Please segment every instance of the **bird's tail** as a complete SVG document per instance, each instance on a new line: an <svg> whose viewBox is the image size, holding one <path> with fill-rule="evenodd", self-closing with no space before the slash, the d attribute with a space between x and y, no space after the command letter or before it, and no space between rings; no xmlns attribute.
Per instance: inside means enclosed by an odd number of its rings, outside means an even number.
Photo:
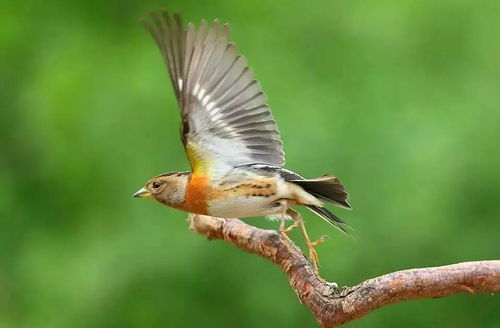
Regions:
<svg viewBox="0 0 500 328"><path fill-rule="evenodd" d="M315 179L293 180L288 181L300 186L308 193L321 200L333 203L343 208L352 209L348 201L348 194L340 180L335 177L329 175L325 175ZM306 205L308 209L328 222L346 234L348 225L341 219L324 207L313 205Z"/></svg>
<svg viewBox="0 0 500 328"><path fill-rule="evenodd" d="M288 181L303 187L302 188L306 191L317 198L324 201L331 202L341 207L349 209L352 208L348 202L348 194L340 180L335 177L329 175L325 175L315 179L293 180Z"/></svg>
<svg viewBox="0 0 500 328"><path fill-rule="evenodd" d="M345 221L338 217L327 209L323 207L312 205L306 205L308 209L325 220L336 228L347 234L348 232L347 228L349 228L349 227Z"/></svg>

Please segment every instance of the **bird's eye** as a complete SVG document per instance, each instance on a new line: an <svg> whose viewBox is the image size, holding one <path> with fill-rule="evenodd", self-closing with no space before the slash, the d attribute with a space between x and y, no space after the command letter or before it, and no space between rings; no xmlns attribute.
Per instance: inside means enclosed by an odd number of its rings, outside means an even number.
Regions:
<svg viewBox="0 0 500 328"><path fill-rule="evenodd" d="M158 189L161 185L161 183L157 181L156 181L152 183L153 187L153 188Z"/></svg>

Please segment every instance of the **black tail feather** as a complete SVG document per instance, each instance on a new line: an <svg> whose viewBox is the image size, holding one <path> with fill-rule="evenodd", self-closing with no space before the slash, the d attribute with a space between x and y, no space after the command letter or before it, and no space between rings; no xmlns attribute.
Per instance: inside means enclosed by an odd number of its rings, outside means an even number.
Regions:
<svg viewBox="0 0 500 328"><path fill-rule="evenodd" d="M348 202L348 194L340 180L335 177L327 175L314 179L302 180L288 180L300 186L309 193L314 196L321 200L331 202L339 206L349 209L352 208Z"/></svg>
<svg viewBox="0 0 500 328"><path fill-rule="evenodd" d="M311 205L308 205L307 208L317 215L319 216L332 225L343 232L347 234L348 232L347 228L349 228L349 227L345 221L338 217L327 209L323 207Z"/></svg>

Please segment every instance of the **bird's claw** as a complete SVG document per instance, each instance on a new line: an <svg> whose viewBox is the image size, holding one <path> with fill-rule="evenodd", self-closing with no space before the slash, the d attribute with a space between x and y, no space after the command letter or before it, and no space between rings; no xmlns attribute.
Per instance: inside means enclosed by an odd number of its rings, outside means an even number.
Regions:
<svg viewBox="0 0 500 328"><path fill-rule="evenodd" d="M315 241L310 243L311 246L314 247L315 247L321 244L327 240L331 238L328 237L330 236L324 235L319 238L319 239Z"/></svg>
<svg viewBox="0 0 500 328"><path fill-rule="evenodd" d="M287 234L288 233L294 229L299 226L298 222L294 222L294 223L290 225L290 226L286 228L280 229L280 232L283 233Z"/></svg>
<svg viewBox="0 0 500 328"><path fill-rule="evenodd" d="M313 266L314 272L318 273L320 264L319 263L319 258L315 249L314 250L314 246L312 244L308 244L307 246L309 250L309 259Z"/></svg>
<svg viewBox="0 0 500 328"><path fill-rule="evenodd" d="M314 271L318 274L320 264L319 263L319 258L316 251L314 247L316 247L317 246L330 238L326 235L323 235L317 240L313 242L309 242L308 241L307 246L309 250L309 259L311 262L313 266Z"/></svg>

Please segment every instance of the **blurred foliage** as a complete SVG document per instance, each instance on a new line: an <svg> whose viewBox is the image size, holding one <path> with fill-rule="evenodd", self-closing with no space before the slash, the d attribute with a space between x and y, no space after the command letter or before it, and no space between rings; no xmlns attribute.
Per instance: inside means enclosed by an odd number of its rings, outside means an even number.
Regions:
<svg viewBox="0 0 500 328"><path fill-rule="evenodd" d="M178 137L179 117L166 70L155 44L137 21L151 10L163 7L183 13L185 21L220 18L233 24L232 38L247 57L268 94L287 150L287 167L312 178L329 171L342 179L350 193L354 211L335 210L353 226L355 241L342 236L318 218L305 214L312 236L327 234L333 238L319 248L323 276L344 286L394 270L500 257L500 55L499 1L288 1L6 1L0 1L0 241L0 327L315 327L312 315L300 304L277 267L222 242L210 242L188 231L184 213L130 197L149 177L167 171L189 168ZM382 309L347 327L498 327L500 317L498 295L461 295L442 299L408 302ZM250 219L251 224L273 228L277 224L261 219Z"/></svg>

